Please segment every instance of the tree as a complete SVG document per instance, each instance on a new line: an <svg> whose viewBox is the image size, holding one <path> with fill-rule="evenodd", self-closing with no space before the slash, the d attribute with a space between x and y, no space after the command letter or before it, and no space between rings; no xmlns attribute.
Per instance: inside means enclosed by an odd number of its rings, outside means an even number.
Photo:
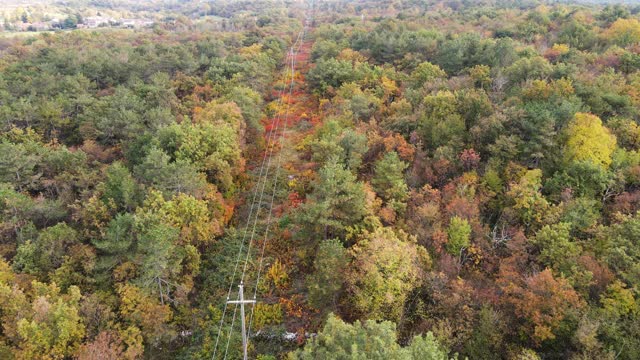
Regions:
<svg viewBox="0 0 640 360"><path fill-rule="evenodd" d="M153 210L161 214L164 222L178 229L180 233L180 243L201 246L213 242L217 236L222 233L222 226L219 219L214 219L211 209L221 205L210 200L201 200L197 199L192 196L181 193L171 198L169 201L161 201L153 204Z"/></svg>
<svg viewBox="0 0 640 360"><path fill-rule="evenodd" d="M513 86L528 80L543 79L547 78L552 73L552 66L545 58L538 56L539 57L527 58L523 58L517 61L507 68L506 67L505 72L510 81Z"/></svg>
<svg viewBox="0 0 640 360"><path fill-rule="evenodd" d="M596 17L598 20L603 21L609 24L614 22L619 19L625 19L629 17L630 13L628 9L624 6L620 4L613 5L609 5L605 6L602 10Z"/></svg>
<svg viewBox="0 0 640 360"><path fill-rule="evenodd" d="M117 360L125 358L124 353L124 348L122 341L116 333L112 332L102 331L91 343L83 344L79 349L77 353L77 360L92 360L96 359L107 360Z"/></svg>
<svg viewBox="0 0 640 360"><path fill-rule="evenodd" d="M33 242L28 241L18 247L18 253L14 261L14 268L18 270L45 278L48 274L62 265L65 257L71 247L79 242L77 232L65 223L59 223L57 225L44 229Z"/></svg>
<svg viewBox="0 0 640 360"><path fill-rule="evenodd" d="M251 128L258 133L262 130L261 128L260 119L262 115L263 99L259 93L250 88L242 86L236 86L231 89L224 97L223 99L227 101L235 104L240 108L242 116L250 129Z"/></svg>
<svg viewBox="0 0 640 360"><path fill-rule="evenodd" d="M51 277L51 280L60 286L65 291L72 285L78 286L82 290L87 291L92 290L95 282L93 269L94 270L96 263L96 253L94 248L88 245L82 244L78 244L73 246L69 249L68 254L64 256L64 260L61 266L57 268Z"/></svg>
<svg viewBox="0 0 640 360"><path fill-rule="evenodd" d="M378 24L371 32L358 32L352 35L351 40L352 48L359 51L365 50L369 52L374 60L379 63L391 62L401 58L405 53L414 51L427 50L421 47L425 45L428 47L429 39L433 35L426 32L419 33L408 31L404 25L392 19L386 19Z"/></svg>
<svg viewBox="0 0 640 360"><path fill-rule="evenodd" d="M195 114L195 124L185 123L171 125L160 130L158 136L160 148L174 160L182 165L177 169L182 170L188 162L199 170L205 173L208 179L224 191L232 190L234 177L242 172L244 165L242 155L245 127L240 110L237 105L230 103L220 104L212 101L203 109Z"/></svg>
<svg viewBox="0 0 640 360"><path fill-rule="evenodd" d="M72 15L70 15L63 21L62 26L63 29L73 29L77 27L77 20L76 16Z"/></svg>
<svg viewBox="0 0 640 360"><path fill-rule="evenodd" d="M466 129L468 129L475 125L478 120L492 114L493 110L493 105L487 94L484 90L474 89L467 90L463 90L456 93L458 109L458 113L463 117Z"/></svg>
<svg viewBox="0 0 640 360"><path fill-rule="evenodd" d="M85 333L85 329L79 313L80 290L76 286L71 286L66 293L61 293L60 289L54 284L49 285L35 281L31 283L30 291L25 291L9 278L3 278L0 282L0 306L3 310L1 318L5 339L10 341L13 346L13 357L20 359L62 359L71 357L80 344Z"/></svg>
<svg viewBox="0 0 640 360"><path fill-rule="evenodd" d="M136 211L134 228L137 244L136 253L133 261L138 270L134 281L140 288L145 289L148 293L157 295L161 304L168 302L179 304L186 301L186 297L193 286L193 278L199 273L200 253L194 246L184 242L180 244L180 228L170 220L173 215L167 214L166 202L159 192L151 192L142 207Z"/></svg>
<svg viewBox="0 0 640 360"><path fill-rule="evenodd" d="M133 285L127 284L117 288L117 292L119 297L119 311L121 315L131 326L138 334L143 336L144 340L149 344L153 345L157 345L162 341L175 335L169 324L173 314L168 304L162 304L153 297L149 296L143 290Z"/></svg>
<svg viewBox="0 0 640 360"><path fill-rule="evenodd" d="M604 312L609 316L617 318L629 315L637 315L640 310L640 306L635 300L632 289L626 289L626 284L618 280L616 280L607 287L606 293L602 294L600 300Z"/></svg>
<svg viewBox="0 0 640 360"><path fill-rule="evenodd" d="M110 271L117 266L132 258L134 254L136 244L134 230L135 219L133 215L126 213L119 214L109 222L105 236L102 238L93 240L93 245L97 248L99 256L97 267L99 271Z"/></svg>
<svg viewBox="0 0 640 360"><path fill-rule="evenodd" d="M567 162L574 162L587 161L608 168L612 160L611 156L616 147L616 139L607 128L602 125L602 121L595 115L583 113L577 113L569 124L566 130L567 138L564 150L564 157Z"/></svg>
<svg viewBox="0 0 640 360"><path fill-rule="evenodd" d="M127 141L137 136L145 130L143 118L144 104L143 100L128 88L121 86L116 89L114 94L96 103L92 109L84 114L94 127L98 138L103 143L109 145L113 145L123 141Z"/></svg>
<svg viewBox="0 0 640 360"><path fill-rule="evenodd" d="M484 305L479 312L477 322L474 327L474 331L470 339L465 345L465 353L472 359L487 360L494 359L496 354L499 353L503 345L503 341L505 330L505 325L500 317L500 313L494 310L489 305Z"/></svg>
<svg viewBox="0 0 640 360"><path fill-rule="evenodd" d="M346 269L349 260L347 251L343 246L341 241L337 239L331 239L320 242L313 265L313 273L307 277L307 284L309 291L309 303L316 308L321 310L330 309L335 309L337 304L337 296L342 288L344 280L343 274Z"/></svg>
<svg viewBox="0 0 640 360"><path fill-rule="evenodd" d="M580 161L571 163L565 166L562 170L557 172L545 182L545 189L556 196L558 196L568 188L577 197L593 198L603 196L609 187L615 184L615 174L602 166L601 164L594 163L590 161Z"/></svg>
<svg viewBox="0 0 640 360"><path fill-rule="evenodd" d="M640 286L640 212L632 216L620 216L615 223L604 229L602 233L598 234L598 238L602 245L603 256L605 260L614 271L622 277L625 281L633 286Z"/></svg>
<svg viewBox="0 0 640 360"><path fill-rule="evenodd" d="M395 151L392 151L385 154L383 158L376 163L374 175L371 181L371 183L376 191L384 200L388 201L405 202L408 196L408 188L404 178L403 172L409 166L401 160Z"/></svg>
<svg viewBox="0 0 640 360"><path fill-rule="evenodd" d="M139 191L138 186L128 169L121 162L115 162L109 166L106 172L106 178L102 187L103 193L102 197L105 202L113 200L120 210L132 211L139 203Z"/></svg>
<svg viewBox="0 0 640 360"><path fill-rule="evenodd" d="M573 19L568 21L561 26L558 36L558 42L569 45L571 47L583 50L589 49L596 43L597 39L596 35L592 29L578 21Z"/></svg>
<svg viewBox="0 0 640 360"><path fill-rule="evenodd" d="M377 94L373 91L369 89L362 91L360 85L352 82L343 84L336 92L336 95L333 100L343 111L343 112L353 116L354 120L359 121L370 121L382 106L383 101L379 97L389 93L386 93L384 88L380 91L384 94Z"/></svg>
<svg viewBox="0 0 640 360"><path fill-rule="evenodd" d="M458 103L454 93L447 91L440 91L434 95L429 95L424 98L423 105L424 112L418 123L418 130L423 138L425 146L429 149L436 149L441 146L450 146L456 148L462 147L466 128L464 120L457 110Z"/></svg>
<svg viewBox="0 0 640 360"><path fill-rule="evenodd" d="M288 355L290 359L310 360L315 359L323 360L334 359L338 360L357 359L370 359L375 360L392 359L405 360L414 359L437 360L448 360L447 351L441 346L430 332L424 336L416 336L408 347L401 348L396 341L396 333L395 324L387 321L379 323L370 320L363 323L357 321L353 324L347 324L332 314L328 319L322 331L302 349Z"/></svg>
<svg viewBox="0 0 640 360"><path fill-rule="evenodd" d="M458 256L460 255L462 250L468 248L470 244L471 227L467 220L461 218L457 216L455 216L450 219L450 222L447 231L448 241L446 245L446 249L451 255Z"/></svg>
<svg viewBox="0 0 640 360"><path fill-rule="evenodd" d="M467 33L445 41L438 47L438 53L436 57L436 63L442 67L448 74L456 74L464 69L482 63L483 52L481 51L487 48L483 45L479 35L474 33Z"/></svg>
<svg viewBox="0 0 640 360"><path fill-rule="evenodd" d="M307 229L308 233L325 239L344 234L346 229L360 223L366 214L364 185L357 181L355 176L340 163L337 158L333 158L319 170L319 179L315 182L313 192L308 196L307 202L302 206L298 221Z"/></svg>
<svg viewBox="0 0 640 360"><path fill-rule="evenodd" d="M412 83L412 87L417 88L423 88L424 84L430 81L441 78L446 78L446 74L440 67L429 62L423 62L417 66L415 70L411 73L410 78Z"/></svg>
<svg viewBox="0 0 640 360"><path fill-rule="evenodd" d="M136 219L135 229L137 233L138 249L138 256L136 260L139 270L139 277L137 280L141 287L145 288L157 293L161 303L172 299L171 291L177 278L180 274L182 257L183 255L176 247L179 234L178 230L167 224L163 223L157 214L149 212L138 212Z"/></svg>
<svg viewBox="0 0 640 360"><path fill-rule="evenodd" d="M181 192L196 196L201 196L206 190L206 180L203 174L199 173L196 167L190 161L183 159L179 159L172 163L169 156L163 150L156 148L152 148L144 159L142 163L134 168L134 172L146 183L154 186L168 195Z"/></svg>
<svg viewBox="0 0 640 360"><path fill-rule="evenodd" d="M402 315L405 302L410 292L418 286L422 280L422 275L428 266L430 261L425 249L415 244L412 239L405 234L401 240L391 228L385 228L381 227L370 233L365 233L351 250L353 258L347 280L349 295L349 303L360 317L375 320L399 320Z"/></svg>
<svg viewBox="0 0 640 360"><path fill-rule="evenodd" d="M508 198L511 199L513 206L508 210L515 216L527 227L538 228L545 224L548 218L554 214L552 205L546 199L540 191L542 178L542 172L538 169L526 171L517 183L512 183L507 193Z"/></svg>
<svg viewBox="0 0 640 360"><path fill-rule="evenodd" d="M578 310L584 307L584 302L569 283L564 278L555 278L549 268L545 270L521 280L512 281L503 278L500 282L500 286L505 296L503 301L514 310L516 317L524 321L524 326L522 334L530 338L535 345L540 345L542 341L554 339L563 322L571 315L575 315Z"/></svg>
<svg viewBox="0 0 640 360"><path fill-rule="evenodd" d="M346 165L347 169L353 172L357 171L362 163L363 155L368 151L367 136L351 129L345 129L337 120L326 120L322 126L316 133L317 138L309 144L309 149L312 154L312 159L321 164L326 164L334 157L340 160L340 162Z"/></svg>
<svg viewBox="0 0 640 360"><path fill-rule="evenodd" d="M557 272L555 273L565 276L570 276L576 269L577 259L581 252L581 248L570 236L570 224L566 223L561 223L552 225L546 225L538 231L532 241L540 250L539 260L545 265Z"/></svg>
<svg viewBox="0 0 640 360"><path fill-rule="evenodd" d="M313 61L317 61L321 59L325 60L337 57L342 49L343 48L334 41L330 40L319 40L315 41L311 50L311 58Z"/></svg>
<svg viewBox="0 0 640 360"><path fill-rule="evenodd" d="M562 221L571 224L571 234L579 238L583 238L588 237L589 230L594 229L598 222L601 216L601 202L595 199L581 197L570 200L566 205L562 215Z"/></svg>
<svg viewBox="0 0 640 360"><path fill-rule="evenodd" d="M640 341L637 339L640 334L640 329L637 325L637 319L640 312L640 308L637 301L634 297L634 292L623 282L616 280L609 285L604 293L600 297L601 306L594 315L598 321L597 335L602 339L605 344L615 351L615 356L621 359L633 359L640 348Z"/></svg>
<svg viewBox="0 0 640 360"><path fill-rule="evenodd" d="M633 45L640 42L640 22L636 19L626 19L620 18L613 23L604 33L605 38L622 47Z"/></svg>
<svg viewBox="0 0 640 360"><path fill-rule="evenodd" d="M340 134L338 144L342 149L341 154L338 155L350 171L355 172L359 169L362 163L362 158L368 149L367 138L366 136L350 129L346 129Z"/></svg>
<svg viewBox="0 0 640 360"><path fill-rule="evenodd" d="M0 144L0 151L3 155L0 161L0 182L11 183L16 189L25 190L33 186L36 181L43 175L38 172L38 166L41 161L41 157L40 153L43 149L37 144L15 144L3 141Z"/></svg>
<svg viewBox="0 0 640 360"><path fill-rule="evenodd" d="M473 81L475 86L481 88L486 88L490 85L492 80L491 77L491 68L486 65L477 65L469 69L469 74Z"/></svg>
<svg viewBox="0 0 640 360"><path fill-rule="evenodd" d="M326 94L328 90L340 88L341 84L357 80L357 77L352 64L348 61L331 58L327 60L319 60L316 64L316 66L309 71L307 75L307 80L310 86L318 93L322 95Z"/></svg>

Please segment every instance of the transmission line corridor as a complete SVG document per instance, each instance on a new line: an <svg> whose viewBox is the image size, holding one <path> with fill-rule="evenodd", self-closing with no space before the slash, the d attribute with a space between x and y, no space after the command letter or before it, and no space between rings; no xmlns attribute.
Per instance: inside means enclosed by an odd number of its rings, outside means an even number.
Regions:
<svg viewBox="0 0 640 360"><path fill-rule="evenodd" d="M263 119L265 150L258 161L252 175L253 188L247 192L245 203L247 208L243 219L238 221L239 248L233 267L229 284L215 336L212 359L236 359L239 353L241 358L247 359L250 350L249 339L260 334L254 330L256 309L267 308L274 299L270 299L268 294L261 294L261 284L265 276L272 277L272 272L277 271L280 261L266 253L271 253L268 246L269 240L275 236L272 232L277 225L276 221L281 214L284 206L281 202L290 198L287 194L288 181L295 178L295 170L290 164L297 156L294 149L304 130L299 124L311 120L306 113L312 108L311 99L304 91L304 74L308 68L309 55L312 44L307 37L313 19L314 3L311 1L307 3L307 9L302 28L288 49L283 70L280 78L274 86L276 95L271 107L273 116Z"/></svg>

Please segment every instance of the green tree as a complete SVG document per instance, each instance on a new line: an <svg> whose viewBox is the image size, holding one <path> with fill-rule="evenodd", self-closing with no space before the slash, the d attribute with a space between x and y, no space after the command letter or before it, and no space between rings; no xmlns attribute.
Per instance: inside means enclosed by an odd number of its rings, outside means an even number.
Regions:
<svg viewBox="0 0 640 360"><path fill-rule="evenodd" d="M311 58L313 61L317 61L321 59L326 60L337 57L342 49L342 46L331 40L319 40L315 41L311 50Z"/></svg>
<svg viewBox="0 0 640 360"><path fill-rule="evenodd" d="M414 359L437 360L448 360L447 351L441 346L430 332L424 336L416 336L408 347L403 348L397 343L395 324L385 321L379 323L370 320L363 323L357 321L353 324L347 324L334 315L330 315L322 331L302 349L288 355L290 359L310 360L314 359L323 360L334 359L338 360L357 359L366 359L379 360L388 359L405 360Z"/></svg>
<svg viewBox="0 0 640 360"><path fill-rule="evenodd" d="M615 223L608 227L598 236L603 255L605 260L609 265L613 269L628 283L633 286L640 286L640 212L632 216L625 216L621 218Z"/></svg>
<svg viewBox="0 0 640 360"><path fill-rule="evenodd" d="M138 255L135 260L139 270L137 281L142 288L146 288L157 294L162 304L166 301L173 300L172 295L173 286L177 281L181 271L181 263L184 253L176 247L179 234L179 230L164 223L157 213L139 211L136 216L135 230L137 234Z"/></svg>
<svg viewBox="0 0 640 360"><path fill-rule="evenodd" d="M110 221L104 237L99 239L94 239L92 242L98 251L99 257L97 265L97 269L101 271L108 271L107 276L110 276L110 271L115 267L132 258L135 253L135 248L136 244L134 230L134 225L135 219L133 215L126 213L118 215Z"/></svg>
<svg viewBox="0 0 640 360"><path fill-rule="evenodd" d="M351 171L347 171L337 158L333 158L319 170L319 179L314 183L314 188L307 201L302 207L299 217L299 221L307 230L310 234L326 239L336 236L344 235L347 228L355 226L361 222L366 214L364 185L358 181Z"/></svg>
<svg viewBox="0 0 640 360"><path fill-rule="evenodd" d="M15 144L4 141L0 142L0 151L3 155L0 159L0 182L4 182L12 184L16 189L23 190L33 187L42 175L38 170L38 166L41 161L41 151L44 149L34 143L25 143Z"/></svg>
<svg viewBox="0 0 640 360"><path fill-rule="evenodd" d="M553 69L551 64L547 60L539 56L538 57L528 58L523 58L517 61L504 70L511 83L514 86L525 81L539 79L546 79L551 73Z"/></svg>
<svg viewBox="0 0 640 360"><path fill-rule="evenodd" d="M408 235L402 233L403 239L399 238L391 228L378 228L373 232L365 234L351 250L353 260L347 281L350 295L348 302L362 318L377 320L399 320L404 310L404 304L410 292L421 284L423 273L429 264L429 259L425 249L416 245Z"/></svg>
<svg viewBox="0 0 640 360"><path fill-rule="evenodd" d="M597 14L596 18L601 21L603 21L609 24L614 22L619 19L625 19L629 17L630 13L627 7L619 4L613 5L608 5L603 8L601 12Z"/></svg>
<svg viewBox="0 0 640 360"><path fill-rule="evenodd" d="M481 44L482 40L478 34L470 33L466 33L445 41L439 46L436 58L436 63L442 67L448 74L456 74L464 69L480 64L483 56L481 49L484 47Z"/></svg>
<svg viewBox="0 0 640 360"><path fill-rule="evenodd" d="M171 125L160 130L158 136L160 146L176 163L181 162L181 167L188 167L187 162L192 164L200 171L206 174L208 179L224 191L232 190L234 177L242 172L243 168L242 154L243 142L243 135L245 128L240 108L232 103L221 103L211 102L204 109L195 116L195 125L185 122L179 125Z"/></svg>
<svg viewBox="0 0 640 360"><path fill-rule="evenodd" d="M471 359L487 360L494 359L496 354L501 352L503 344L505 332L505 325L500 317L500 313L494 310L488 305L484 305L479 311L477 323L475 324L472 336L465 345L465 353Z"/></svg>
<svg viewBox="0 0 640 360"><path fill-rule="evenodd" d="M102 187L102 195L103 201L107 202L113 200L120 210L132 211L139 203L139 190L137 184L126 167L120 162L115 162L107 168L105 181Z"/></svg>
<svg viewBox="0 0 640 360"><path fill-rule="evenodd" d="M563 190L570 189L577 197L594 198L600 196L614 183L614 174L606 169L600 164L589 161L572 162L566 166L560 171L559 171L546 181L544 189L555 195L559 196Z"/></svg>
<svg viewBox="0 0 640 360"><path fill-rule="evenodd" d="M467 220L461 218L457 216L455 216L450 219L450 222L447 231L448 241L446 245L446 249L450 254L455 256L459 256L462 250L468 248L470 244L471 227Z"/></svg>
<svg viewBox="0 0 640 360"><path fill-rule="evenodd" d="M309 303L316 308L321 310L330 309L334 310L337 306L337 297L343 286L344 280L343 274L349 262L347 251L340 240L336 239L331 239L320 242L313 265L313 273L307 277L307 284L309 291Z"/></svg>
<svg viewBox="0 0 640 360"><path fill-rule="evenodd" d="M337 92L337 96L336 99L344 99L343 107L352 113L355 120L358 121L367 121L371 119L381 106L381 100L376 97L371 91L361 91L358 86L352 83L348 83L343 85Z"/></svg>
<svg viewBox="0 0 640 360"><path fill-rule="evenodd" d="M113 95L106 98L95 104L94 108L84 114L92 122L98 139L105 144L111 145L134 138L145 130L144 120L142 114L144 111L144 104L143 100L127 87L119 86Z"/></svg>
<svg viewBox="0 0 640 360"><path fill-rule="evenodd" d="M579 198L573 199L566 204L562 216L562 221L571 224L571 233L575 236L581 238L587 237L589 229L594 229L601 216L601 202L597 200L581 197Z"/></svg>
<svg viewBox="0 0 640 360"><path fill-rule="evenodd" d="M351 62L348 61L331 58L327 60L319 60L316 64L316 66L309 71L306 78L310 86L318 93L324 95L331 89L338 89L342 84L356 80L358 78Z"/></svg>
<svg viewBox="0 0 640 360"><path fill-rule="evenodd" d="M423 87L425 83L434 80L441 78L446 78L446 74L440 67L429 62L423 62L417 66L410 76L412 87L417 88Z"/></svg>
<svg viewBox="0 0 640 360"><path fill-rule="evenodd" d="M408 194L408 187L405 181L403 172L409 166L401 160L398 155L394 150L385 154L383 158L376 163L373 177L371 183L376 191L384 200L402 202L406 201Z"/></svg>
<svg viewBox="0 0 640 360"><path fill-rule="evenodd" d="M63 21L62 26L63 29L73 29L77 27L77 20L76 16L72 15L70 15Z"/></svg>
<svg viewBox="0 0 640 360"><path fill-rule="evenodd" d="M366 135L359 133L352 129L344 129L344 126L336 120L326 120L316 133L317 138L309 144L309 150L311 151L313 160L321 164L327 163L334 158L338 158L340 162L346 164L347 169L353 172L357 171L362 163L362 159L368 148Z"/></svg>
<svg viewBox="0 0 640 360"><path fill-rule="evenodd" d="M260 121L262 115L262 109L264 101L261 95L253 89L243 86L235 86L224 95L223 100L234 103L240 108L242 116L246 122L249 128L251 128L257 132L261 132L262 128Z"/></svg>
<svg viewBox="0 0 640 360"><path fill-rule="evenodd" d="M76 231L65 223L59 223L57 225L44 229L33 242L28 241L18 247L18 253L14 262L14 268L19 271L24 271L31 274L38 275L42 278L46 278L46 275L61 266L67 253L71 247L79 242L79 237Z"/></svg>
<svg viewBox="0 0 640 360"><path fill-rule="evenodd" d="M574 48L582 50L590 49L598 41L595 32L586 25L574 19L568 21L561 26L558 36L558 43L566 44Z"/></svg>
<svg viewBox="0 0 640 360"><path fill-rule="evenodd" d="M507 194L508 198L512 201L512 206L508 211L518 218L527 228L538 228L545 224L548 218L554 214L552 205L547 200L541 193L542 181L542 172L538 169L526 171L517 183L511 184Z"/></svg>
<svg viewBox="0 0 640 360"><path fill-rule="evenodd" d="M162 191L168 195L181 192L197 196L201 196L206 190L206 180L204 175L189 161L185 159L179 159L172 163L169 156L163 150L156 148L152 148L144 159L142 163L134 168L134 172L146 183L151 185Z"/></svg>
<svg viewBox="0 0 640 360"><path fill-rule="evenodd" d="M429 149L437 149L438 147L447 145L455 148L462 147L466 128L464 120L457 110L458 102L454 93L447 91L439 91L437 94L428 96L424 98L423 105L424 110L422 116L418 122L418 130L424 141L424 145Z"/></svg>
<svg viewBox="0 0 640 360"><path fill-rule="evenodd" d="M542 263L565 277L569 276L576 271L577 260L581 252L581 247L571 238L570 233L571 225L567 223L559 223L552 225L547 225L538 231L532 241L540 250L538 258Z"/></svg>

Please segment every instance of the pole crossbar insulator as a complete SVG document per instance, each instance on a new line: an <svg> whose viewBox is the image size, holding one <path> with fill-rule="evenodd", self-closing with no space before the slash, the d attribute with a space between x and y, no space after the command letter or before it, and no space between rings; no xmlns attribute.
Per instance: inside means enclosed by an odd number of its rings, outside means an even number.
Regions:
<svg viewBox="0 0 640 360"><path fill-rule="evenodd" d="M243 359L248 360L248 342L246 329L245 310L245 304L255 304L257 300L244 300L244 283L238 284L239 290L238 300L227 301L228 304L239 304L241 309L241 325L243 348Z"/></svg>

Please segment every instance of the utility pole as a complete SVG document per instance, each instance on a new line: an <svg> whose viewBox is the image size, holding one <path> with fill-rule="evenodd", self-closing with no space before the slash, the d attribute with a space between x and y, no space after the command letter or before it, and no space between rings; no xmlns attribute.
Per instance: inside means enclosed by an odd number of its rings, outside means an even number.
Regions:
<svg viewBox="0 0 640 360"><path fill-rule="evenodd" d="M254 304L257 302L254 300L244 300L244 285L242 281L238 286L239 288L239 295L237 301L227 301L228 304L240 304L241 312L241 327L242 331L243 351L243 359L248 360L248 340L246 331L245 312L245 304Z"/></svg>

